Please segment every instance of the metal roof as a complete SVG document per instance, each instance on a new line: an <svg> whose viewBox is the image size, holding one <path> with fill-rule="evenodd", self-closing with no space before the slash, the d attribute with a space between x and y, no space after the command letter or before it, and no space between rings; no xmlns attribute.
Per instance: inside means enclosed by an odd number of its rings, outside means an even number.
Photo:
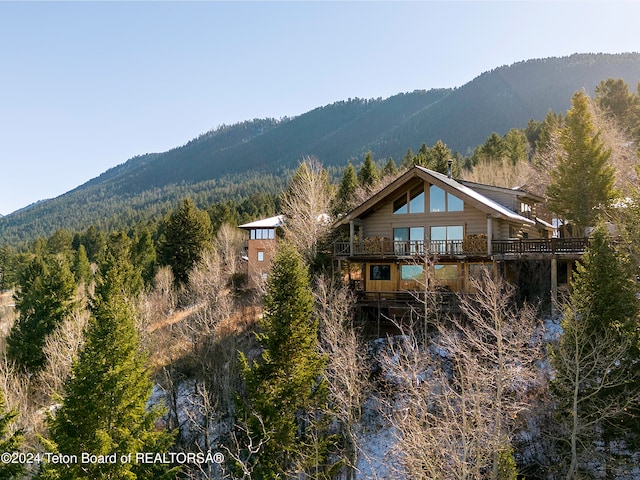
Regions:
<svg viewBox="0 0 640 480"><path fill-rule="evenodd" d="M269 228L273 228L280 227L284 225L284 214L276 216L258 220L250 223L244 224L239 226L239 228L246 229Z"/></svg>

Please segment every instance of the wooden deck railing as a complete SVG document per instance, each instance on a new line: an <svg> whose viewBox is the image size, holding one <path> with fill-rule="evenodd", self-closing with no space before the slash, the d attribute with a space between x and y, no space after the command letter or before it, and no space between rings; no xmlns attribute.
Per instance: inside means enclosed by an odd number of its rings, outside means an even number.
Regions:
<svg viewBox="0 0 640 480"><path fill-rule="evenodd" d="M588 246L588 238L553 238L549 239L520 239L498 240L492 241L492 250L494 254L511 254L534 253L550 253L554 254L567 253L583 253Z"/></svg>
<svg viewBox="0 0 640 480"><path fill-rule="evenodd" d="M334 247L334 255L343 257L350 256L374 257L397 256L418 256L427 253L435 255L486 255L488 250L474 251L463 248L463 241L393 241L386 239L369 239L362 242L354 242L352 250L350 242L335 242ZM583 253L588 245L588 238L553 238L549 239L518 239L492 240L492 254L519 254L536 253L565 254L578 254Z"/></svg>

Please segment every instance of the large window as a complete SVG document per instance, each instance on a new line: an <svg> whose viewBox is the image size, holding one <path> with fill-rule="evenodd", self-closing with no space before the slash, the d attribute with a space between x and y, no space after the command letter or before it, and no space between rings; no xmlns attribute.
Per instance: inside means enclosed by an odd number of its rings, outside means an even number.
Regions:
<svg viewBox="0 0 640 480"><path fill-rule="evenodd" d="M423 265L401 265L401 280L409 281L413 280L414 281L419 281L424 280L424 270Z"/></svg>
<svg viewBox="0 0 640 480"><path fill-rule="evenodd" d="M394 252L398 254L419 253L423 253L424 247L424 227L402 227L393 229L394 235Z"/></svg>
<svg viewBox="0 0 640 480"><path fill-rule="evenodd" d="M425 198L423 186L420 186L408 192L394 202L393 213L396 214L408 214L425 213Z"/></svg>
<svg viewBox="0 0 640 480"><path fill-rule="evenodd" d="M391 280L391 265L385 264L383 265L370 265L370 277L369 275L370 280Z"/></svg>
<svg viewBox="0 0 640 480"><path fill-rule="evenodd" d="M455 254L462 253L462 242L464 238L464 230L463 226L436 226L431 227L430 246L430 251L437 253L442 253Z"/></svg>
<svg viewBox="0 0 640 480"><path fill-rule="evenodd" d="M435 264L434 267L434 278L440 283L449 284L453 284L457 280L458 274L458 264Z"/></svg>
<svg viewBox="0 0 640 480"><path fill-rule="evenodd" d="M447 212L464 211L464 202L453 194L446 192L441 188L435 185L430 185L430 212L434 213L441 212Z"/></svg>

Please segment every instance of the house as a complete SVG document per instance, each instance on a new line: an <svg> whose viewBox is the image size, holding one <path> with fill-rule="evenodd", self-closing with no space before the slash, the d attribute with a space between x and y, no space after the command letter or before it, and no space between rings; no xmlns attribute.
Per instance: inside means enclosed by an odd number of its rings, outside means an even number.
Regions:
<svg viewBox="0 0 640 480"><path fill-rule="evenodd" d="M248 288L256 288L263 282L267 280L272 260L277 249L277 240L276 229L284 225L284 215L280 215L259 220L239 226L238 227L249 232L249 237L247 243L247 260Z"/></svg>
<svg viewBox="0 0 640 480"><path fill-rule="evenodd" d="M521 188L512 189L456 180L448 176L419 166L415 166L334 223L340 238L334 245L333 255L340 268L360 293L361 305L391 302L409 292L437 290L454 293L472 291L471 278L484 267L514 283L524 299L537 295L554 304L557 299L558 285L568 282L574 261L582 255L587 239L554 238L552 224L536 216L537 206L544 199ZM537 284L537 292L531 287Z"/></svg>

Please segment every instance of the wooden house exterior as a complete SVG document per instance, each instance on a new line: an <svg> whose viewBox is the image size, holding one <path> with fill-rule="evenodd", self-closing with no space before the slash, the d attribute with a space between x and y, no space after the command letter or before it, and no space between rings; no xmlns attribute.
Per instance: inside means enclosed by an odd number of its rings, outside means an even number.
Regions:
<svg viewBox="0 0 640 480"><path fill-rule="evenodd" d="M238 227L248 232L247 249L247 283L248 287L253 289L258 287L267 280L272 261L277 250L277 240L276 229L283 226L284 219L283 215L271 217L242 225Z"/></svg>
<svg viewBox="0 0 640 480"><path fill-rule="evenodd" d="M544 199L518 188L511 189L456 180L448 176L419 166L415 166L336 222L341 239L334 244L334 256L340 267L363 295L380 301L381 294L386 298L405 292L439 290L453 292L471 292L470 279L484 267L488 268L512 281L525 264L544 272L551 297L557 294L559 261L561 268L560 281L568 281L572 264L584 251L586 240L553 238L553 226L536 216L536 206Z"/></svg>

